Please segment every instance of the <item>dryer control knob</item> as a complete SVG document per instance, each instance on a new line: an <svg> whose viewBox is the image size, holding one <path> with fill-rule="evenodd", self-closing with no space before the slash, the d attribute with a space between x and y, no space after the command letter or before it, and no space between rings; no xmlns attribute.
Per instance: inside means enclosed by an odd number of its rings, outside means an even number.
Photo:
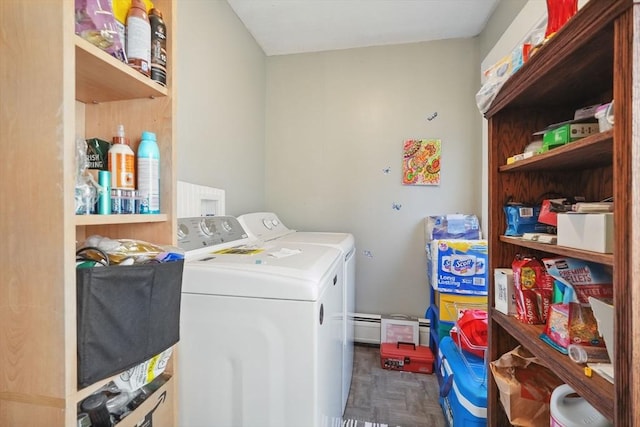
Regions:
<svg viewBox="0 0 640 427"><path fill-rule="evenodd" d="M177 232L177 236L179 240L184 239L189 233L189 229L187 225L185 224L179 224Z"/></svg>
<svg viewBox="0 0 640 427"><path fill-rule="evenodd" d="M202 232L205 236L212 236L216 230L215 222L211 219L210 218L206 218L201 221L199 225Z"/></svg>

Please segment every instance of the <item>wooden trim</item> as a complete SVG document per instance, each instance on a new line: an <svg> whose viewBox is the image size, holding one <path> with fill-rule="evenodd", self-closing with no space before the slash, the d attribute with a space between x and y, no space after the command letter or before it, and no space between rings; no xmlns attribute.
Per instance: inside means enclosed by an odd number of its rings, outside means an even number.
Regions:
<svg viewBox="0 0 640 427"><path fill-rule="evenodd" d="M638 149L640 134L640 121L635 117L640 96L639 85L640 77L637 50L639 45L639 6L635 5L617 20L615 30L615 43L616 51L614 66L617 71L614 86L615 112L616 122L614 129L614 179L615 185L614 210L623 214L614 216L615 244L616 262L614 266L614 298L615 314L614 325L616 356L615 367L615 403L616 425L627 426L640 425L639 400L640 387L638 383L637 358L640 354L640 315L639 311L640 289L636 278L640 277L640 269L637 258L640 254L640 232L637 221L640 216L640 211L637 205L640 200L637 171L640 166L640 153Z"/></svg>

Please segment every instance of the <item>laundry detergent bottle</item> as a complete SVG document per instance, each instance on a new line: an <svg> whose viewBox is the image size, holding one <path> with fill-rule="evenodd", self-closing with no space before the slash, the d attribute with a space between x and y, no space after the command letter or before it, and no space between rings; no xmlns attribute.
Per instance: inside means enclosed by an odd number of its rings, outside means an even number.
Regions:
<svg viewBox="0 0 640 427"><path fill-rule="evenodd" d="M141 200L140 209L141 214L160 214L160 155L155 133L146 131L142 133L142 138L138 148L137 155L138 189Z"/></svg>
<svg viewBox="0 0 640 427"><path fill-rule="evenodd" d="M118 127L116 136L113 137L112 145L108 152L108 169L111 173L111 189L120 189L135 190L135 155L132 149L130 148L128 139L125 136L124 126L121 123Z"/></svg>

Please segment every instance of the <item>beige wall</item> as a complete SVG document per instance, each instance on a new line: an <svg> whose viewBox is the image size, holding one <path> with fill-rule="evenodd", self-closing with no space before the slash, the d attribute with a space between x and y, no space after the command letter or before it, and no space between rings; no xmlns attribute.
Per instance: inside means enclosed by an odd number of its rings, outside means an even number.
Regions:
<svg viewBox="0 0 640 427"><path fill-rule="evenodd" d="M458 39L444 41L272 57L267 58L266 144L266 190L267 210L276 211L286 225L301 230L349 231L355 235L357 247L357 264L356 311L369 313L401 313L422 316L429 302L424 245L423 219L426 215L456 212L480 213L481 140L480 119L474 97L478 85L476 39ZM403 186L401 169L403 141L409 138L440 138L442 142L442 171L440 186ZM391 208L395 204L402 206L399 210ZM428 121L435 112L438 117Z"/></svg>
<svg viewBox="0 0 640 427"><path fill-rule="evenodd" d="M197 184L226 189L226 214L239 215L248 211L261 210L264 206L264 151L265 55L225 0L180 0L178 5L177 64L177 139L178 179Z"/></svg>
<svg viewBox="0 0 640 427"><path fill-rule="evenodd" d="M275 210L289 227L304 230L351 231L355 236L358 249L357 311L371 313L402 313L422 316L429 301L425 270L423 218L428 215L455 212L471 212L481 215L481 118L474 101L479 85L480 46L487 37L283 56L267 58L224 0L180 0L178 7L177 89L178 179L226 189L227 214L233 215L262 210ZM442 138L442 184L436 187L414 187L401 185L402 142L408 138ZM498 19L489 23L492 27L505 25ZM437 112L435 120L426 119Z"/></svg>

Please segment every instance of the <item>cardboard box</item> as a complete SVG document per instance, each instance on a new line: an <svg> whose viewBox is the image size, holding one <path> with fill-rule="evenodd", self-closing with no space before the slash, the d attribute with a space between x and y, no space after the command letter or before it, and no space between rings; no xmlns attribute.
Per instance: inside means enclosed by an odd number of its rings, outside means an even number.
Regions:
<svg viewBox="0 0 640 427"><path fill-rule="evenodd" d="M119 427L170 427L177 425L175 423L177 415L174 411L174 407L176 404L176 379L164 374L154 380L159 382L165 380L166 382L161 386L130 414L116 425Z"/></svg>
<svg viewBox="0 0 640 427"><path fill-rule="evenodd" d="M455 293L473 295L487 295L488 276L486 268L488 260L488 246L486 240L436 240L432 241L429 250L429 277L432 287L442 293Z"/></svg>
<svg viewBox="0 0 640 427"><path fill-rule="evenodd" d="M608 299L601 300L593 297L589 297L589 301L598 325L598 330L604 340L609 357L611 361L615 361L615 348L613 332L614 314L614 308L612 304L612 300Z"/></svg>
<svg viewBox="0 0 640 427"><path fill-rule="evenodd" d="M509 268L496 268L494 271L494 305L496 310L504 314L514 316L517 314L516 302L513 279L513 270Z"/></svg>
<svg viewBox="0 0 640 427"><path fill-rule="evenodd" d="M461 311L467 308L474 308L487 310L487 296L470 295L460 294L442 293L436 291L434 294L434 303L437 308L437 313L440 321L449 322L455 322L459 317Z"/></svg>
<svg viewBox="0 0 640 427"><path fill-rule="evenodd" d="M613 253L614 240L613 229L613 213L591 213L587 214L579 213L565 213L557 215L558 222L557 233L557 245L602 253Z"/></svg>
<svg viewBox="0 0 640 427"><path fill-rule="evenodd" d="M395 315L393 316L381 316L381 344L386 343L399 343L397 342L411 343L417 345L419 344L419 324L418 319L408 316Z"/></svg>
<svg viewBox="0 0 640 427"><path fill-rule="evenodd" d="M563 125L544 132L543 139L543 146L541 151L544 152L557 146L566 144L599 132L599 127L598 123L594 122L592 123L576 123Z"/></svg>

